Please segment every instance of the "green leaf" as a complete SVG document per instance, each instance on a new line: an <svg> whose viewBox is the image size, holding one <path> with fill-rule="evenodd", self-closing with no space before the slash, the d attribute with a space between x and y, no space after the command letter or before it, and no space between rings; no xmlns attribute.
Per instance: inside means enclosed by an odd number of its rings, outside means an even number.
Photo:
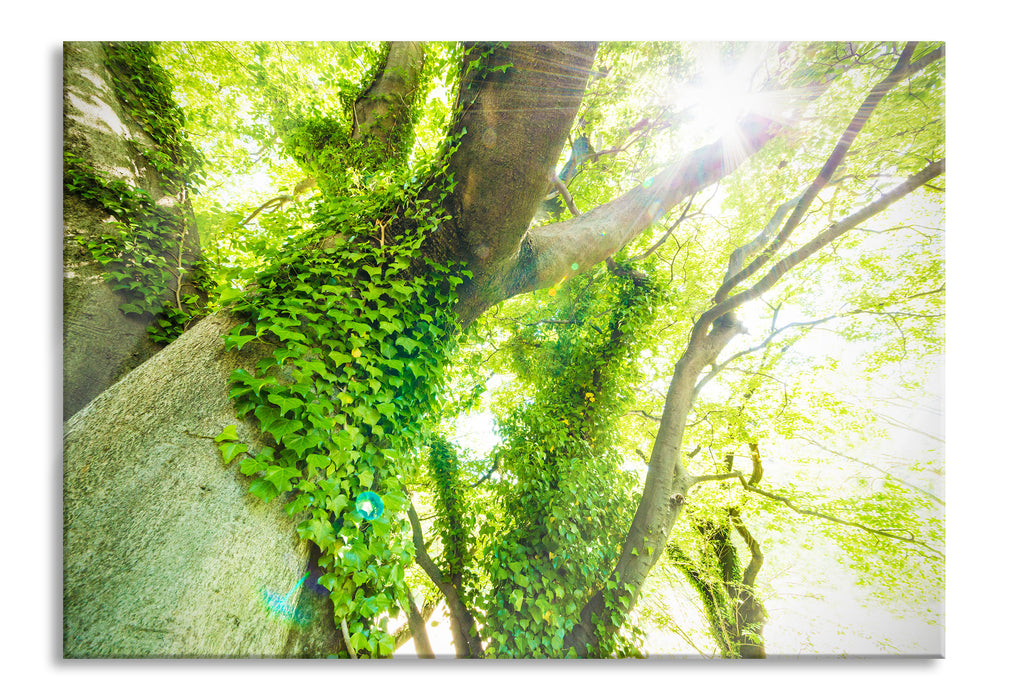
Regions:
<svg viewBox="0 0 1009 700"><path fill-rule="evenodd" d="M253 340L256 340L256 336L252 335L236 335L230 334L224 338L225 350L230 350L234 348L242 349L244 345Z"/></svg>
<svg viewBox="0 0 1009 700"><path fill-rule="evenodd" d="M302 429L305 425L299 420L293 420L279 419L266 430L279 442L282 442L285 437L294 433Z"/></svg>
<svg viewBox="0 0 1009 700"><path fill-rule="evenodd" d="M237 424L233 424L225 427L219 435L214 438L215 442L221 442L226 440L235 441L239 440L237 433Z"/></svg>
<svg viewBox="0 0 1009 700"><path fill-rule="evenodd" d="M245 444L238 442L226 442L218 444L218 446L223 458L225 465L232 461L235 457L247 451L247 447Z"/></svg>
<svg viewBox="0 0 1009 700"><path fill-rule="evenodd" d="M314 454L309 454L306 458L306 462L311 469L322 471L332 462L328 455Z"/></svg>
<svg viewBox="0 0 1009 700"><path fill-rule="evenodd" d="M516 611L520 611L521 609L524 597L524 593L519 590L513 590L511 594L509 599Z"/></svg>
<svg viewBox="0 0 1009 700"><path fill-rule="evenodd" d="M274 484L264 478L257 478L252 483L249 489L251 493L266 502L268 502L277 496L278 492Z"/></svg>
<svg viewBox="0 0 1009 700"><path fill-rule="evenodd" d="M396 337L395 344L404 348L408 353L412 353L421 344L406 336L402 336Z"/></svg>
<svg viewBox="0 0 1009 700"><path fill-rule="evenodd" d="M297 398L289 398L281 396L277 394L271 394L269 400L280 408L281 416L300 407L305 404L302 400Z"/></svg>

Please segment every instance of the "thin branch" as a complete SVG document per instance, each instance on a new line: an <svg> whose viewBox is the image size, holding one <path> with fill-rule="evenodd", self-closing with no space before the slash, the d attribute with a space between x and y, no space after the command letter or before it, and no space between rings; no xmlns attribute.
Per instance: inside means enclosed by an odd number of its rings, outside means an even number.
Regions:
<svg viewBox="0 0 1009 700"><path fill-rule="evenodd" d="M468 488L474 488L482 483L490 477L493 473L499 469L503 459L503 455L499 453L495 455L494 463L490 469L479 479Z"/></svg>
<svg viewBox="0 0 1009 700"><path fill-rule="evenodd" d="M863 209L842 220L831 225L819 235L792 253L778 261L762 278L751 287L717 303L700 317L694 327L692 335L700 337L715 320L770 289L784 274L848 231L884 210L907 194L945 171L945 158L929 165Z"/></svg>
<svg viewBox="0 0 1009 700"><path fill-rule="evenodd" d="M352 659L356 659L358 658L350 639L350 636L345 617L340 619L341 628L347 651Z"/></svg>
<svg viewBox="0 0 1009 700"><path fill-rule="evenodd" d="M645 418L654 422L661 422L661 417L654 416L643 410L629 410L623 415L634 415L639 416Z"/></svg>
<svg viewBox="0 0 1009 700"><path fill-rule="evenodd" d="M793 322L779 328L775 329L776 320L781 307L777 307L774 313L771 324L771 331L761 343L740 351L723 361L713 365L711 371L700 380L697 386L697 393L717 374L729 365L740 358L766 348L773 339L780 334L793 328L814 327L839 318L864 314L869 315L884 315L892 319L897 317L908 318L939 318L942 314L914 314L909 312L895 311L888 311L877 309L857 309L845 312L841 312L825 317L808 321ZM912 299L939 293L945 291L945 284L938 288L908 296L895 303L902 303Z"/></svg>
<svg viewBox="0 0 1009 700"><path fill-rule="evenodd" d="M693 193L690 197L679 216L673 224L669 226L661 238L645 252L630 259L632 261L643 259L648 257L663 245L677 227L685 220L697 193Z"/></svg>
<svg viewBox="0 0 1009 700"><path fill-rule="evenodd" d="M847 154L852 144L884 96L902 79L911 74L912 67L917 71L944 54L933 52L911 65L910 60L917 42L908 42L891 73L873 87L853 117L813 182L803 194L776 239L745 268L725 281L716 293L715 298L716 304L724 301L728 295L740 282L756 273L784 244L799 224L822 189L828 185Z"/></svg>
<svg viewBox="0 0 1009 700"><path fill-rule="evenodd" d="M456 639L456 649L459 656L468 656L472 658L482 657L482 645L478 634L470 635L468 629L470 625L465 625L464 621L471 620L472 616L469 612L452 583L446 580L439 568L431 558L426 547L420 522L411 500L409 501L408 515L412 528L412 538L415 548L415 557L417 562L445 597L455 626L460 630L464 639Z"/></svg>
<svg viewBox="0 0 1009 700"><path fill-rule="evenodd" d="M737 470L732 470L734 471L713 474L693 475L689 476L686 480L689 488L698 483L712 481L720 481L735 478L743 479L743 473Z"/></svg>
<svg viewBox="0 0 1009 700"><path fill-rule="evenodd" d="M550 171L550 180L560 194L573 216L580 216L581 214L574 202L572 197L565 184L559 178L555 171Z"/></svg>
<svg viewBox="0 0 1009 700"><path fill-rule="evenodd" d="M797 513L823 519L841 525L858 528L871 534L901 541L926 549L936 554L943 561L945 557L942 552L916 539L912 536L902 536L888 530L870 527L865 525L797 506L789 498L768 492L755 486L749 485L740 474L739 479L745 490L758 494L772 500L778 501Z"/></svg>
<svg viewBox="0 0 1009 700"><path fill-rule="evenodd" d="M895 481L934 500L940 504L945 506L945 501L937 496L929 492L894 475L882 468L870 463L832 449L804 435L798 434L796 436L814 445L827 452L860 464L881 473L885 477Z"/></svg>

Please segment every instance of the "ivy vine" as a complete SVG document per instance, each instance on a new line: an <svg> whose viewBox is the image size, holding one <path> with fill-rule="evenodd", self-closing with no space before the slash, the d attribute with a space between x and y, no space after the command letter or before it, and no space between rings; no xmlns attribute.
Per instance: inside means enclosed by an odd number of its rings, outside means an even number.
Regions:
<svg viewBox="0 0 1009 700"><path fill-rule="evenodd" d="M156 317L147 332L153 341L166 344L178 336L192 320L204 312L209 281L197 257L186 245L187 220L179 208L170 209L157 204L147 190L98 174L81 155L68 150L64 154L64 189L112 214L118 225L95 234L77 236L77 240L102 267L105 280L126 299L118 307L124 314ZM169 78L157 64L150 44L112 42L105 44L106 64L117 100L153 140L153 149L134 139L129 141L156 171L163 186L185 200L189 190L202 181L202 157L184 136L184 117L172 98Z"/></svg>
<svg viewBox="0 0 1009 700"><path fill-rule="evenodd" d="M488 643L488 656L528 658L573 655L575 650L563 648L564 637L578 622L583 603L598 590L616 591L616 583L608 579L633 513L630 475L620 469L615 423L632 398L626 388L637 377L634 350L645 340L661 294L643 273L622 266L617 274L591 273L577 277L564 286L559 302L549 307L553 316L520 329L512 351L520 355L535 347L523 364L538 376L536 396L499 424L504 443L500 456L508 477L501 498L505 520L495 528L505 534L484 554L491 585L480 605ZM599 634L607 648L596 651L600 655L619 654L632 647L609 635ZM600 632L608 621L598 620ZM607 601L614 614L616 601Z"/></svg>
<svg viewBox="0 0 1009 700"><path fill-rule="evenodd" d="M253 478L249 491L266 502L283 495L287 513L297 520L297 533L320 548L321 585L330 591L336 619L346 630L346 643L353 655L384 656L392 653L393 640L384 625L405 606L404 574L414 555L404 483L412 476L412 449L425 441L427 415L435 405L450 347L459 330L453 309L454 290L469 273L452 264L443 264L422 255L422 243L445 218L441 200L453 189L450 176L433 170L425 176L411 175L365 197L345 197L320 208L315 228L291 245L244 290L232 290L221 297L243 321L225 337L226 349L239 349L249 343L263 343L275 349L250 372L241 368L232 373L230 394L239 417L254 417L269 444L252 456L231 425L217 439L226 462L241 456L240 472ZM384 505L382 516L367 521L353 504L365 490L378 494ZM433 179L441 177L440 198L425 199L422 194Z"/></svg>

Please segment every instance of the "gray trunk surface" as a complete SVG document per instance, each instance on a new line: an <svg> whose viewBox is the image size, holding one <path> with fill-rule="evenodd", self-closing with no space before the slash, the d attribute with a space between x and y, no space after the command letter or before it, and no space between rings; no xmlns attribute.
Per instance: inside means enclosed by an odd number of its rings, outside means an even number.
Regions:
<svg viewBox="0 0 1009 700"><path fill-rule="evenodd" d="M154 320L150 314L125 316L117 307L124 301L103 279L102 268L77 238L93 239L105 232L114 232L115 222L102 208L71 193L64 196L63 356L64 360L63 417L67 419L115 381L158 351L158 346L147 338L146 327ZM100 43L72 42L64 44L64 148L81 157L102 176L145 189L155 201L168 208L179 207L178 193L166 192L159 175L139 151L137 143L152 149L155 144L119 101L113 89L111 76L104 64L107 54ZM194 230L184 232L188 251L198 248L198 237Z"/></svg>
<svg viewBox="0 0 1009 700"><path fill-rule="evenodd" d="M64 424L64 656L69 657L173 657L324 656L333 651L332 606L311 580L294 589L309 567L309 551L278 501L265 504L248 493L249 479L241 475L234 463L225 466L213 437L229 424L238 424L238 436L255 452L259 447L259 432L236 419L227 394L229 373L238 366L251 368L258 355L249 345L242 353L225 353L221 336L236 320L225 314L216 314L200 322L186 334L112 386ZM270 595L280 615L268 610Z"/></svg>

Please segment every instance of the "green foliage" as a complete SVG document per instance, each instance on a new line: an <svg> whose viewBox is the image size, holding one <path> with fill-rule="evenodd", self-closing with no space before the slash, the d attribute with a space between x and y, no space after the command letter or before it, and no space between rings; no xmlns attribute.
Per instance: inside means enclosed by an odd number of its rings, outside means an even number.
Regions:
<svg viewBox="0 0 1009 700"><path fill-rule="evenodd" d="M153 341L167 344L181 333L192 320L203 312L208 283L203 269L186 239L188 224L183 207L167 208L156 203L145 189L101 176L78 153L64 152L64 189L108 211L118 221L115 229L77 239L104 268L105 279L125 300L119 307L122 313L155 316L148 332ZM131 141L158 175L160 187L179 194L184 203L187 192L201 181L202 159L185 135L185 117L172 99L169 78L157 64L150 44L112 43L106 44L107 64L117 99L154 142L153 149L136 140Z"/></svg>
<svg viewBox="0 0 1009 700"><path fill-rule="evenodd" d="M648 327L662 296L642 272L625 267L616 274L589 274L575 278L548 312L551 316L525 326L513 343L515 353L530 370L525 381L536 388L533 400L520 404L498 425L504 442L500 450L504 473L496 486L502 514L493 531L483 533L492 540L483 557L490 584L481 603L490 656L555 657L568 655L563 639L577 622L584 602L599 588L605 588L632 514L635 479L622 470L614 422L630 401L624 385L637 374L634 351L648 341ZM618 653L619 643L606 637L597 653L604 656Z"/></svg>
<svg viewBox="0 0 1009 700"><path fill-rule="evenodd" d="M107 65L116 95L129 113L151 138L157 147L153 150L141 147L143 154L167 182L178 188L192 188L202 180L203 158L186 136L186 119L172 95L172 83L167 73L157 62L153 45L134 42L110 42L106 44Z"/></svg>
<svg viewBox="0 0 1009 700"><path fill-rule="evenodd" d="M424 438L426 416L431 412L457 326L451 307L454 290L466 273L421 256L418 249L443 218L439 201L421 199L422 186L443 175L429 171L425 176L411 175L372 196L343 199L319 211L315 230L294 241L241 293L229 306L244 321L225 337L225 348L236 350L253 341L275 347L271 356L258 363L255 372L235 370L230 395L239 417L254 417L271 445L241 461L240 470L253 478L250 491L267 502L281 496L300 536L319 547L325 573L318 582L330 590L336 617L345 619L358 655L385 656L392 644L381 620L398 613L405 593L404 573L413 556L404 485L412 475L409 454ZM352 505L365 489L379 493L386 507L381 517L365 522ZM222 454L234 442L221 437Z"/></svg>
<svg viewBox="0 0 1009 700"><path fill-rule="evenodd" d="M445 173L416 166L438 150L458 87L458 110L472 104L483 81L510 74L491 46L436 45L425 66L420 94L394 147L352 140L353 103L379 68L385 48L377 44L172 44L161 51L175 69L196 58L207 74L178 81L180 96L229 178L265 172L266 191L226 198L223 185L197 207L215 247L213 274L224 303L243 319L225 341L231 351L263 343L273 352L252 371L236 371L230 393L240 417L256 419L269 445L253 455L232 429L217 439L222 458L250 476L253 495L284 504L302 537L318 545L337 619L347 620L351 643L362 656L388 655L392 640L384 624L401 609L413 548L405 518L407 487L435 511L428 547L474 614L489 657L565 657L564 640L592 595L602 591L606 606L596 625L624 624L618 635L602 635L596 656L635 655L645 649L641 631L626 613L631 600L611 575L641 490L641 462L655 441L655 423L691 325L719 286L729 253L760 231L780 204L795 197L812 181L867 87L891 70L899 44L795 44L766 51L749 74L749 87L771 92L833 79L826 96L717 187L657 219L654 226L614 255L614 271L584 270L555 287L505 302L477 322L459 346L449 306L464 273L419 251L444 215L440 201L455 185ZM756 441L796 469L767 467L766 489L843 517L935 541L943 536L932 505L906 489L875 489L854 478L849 464L821 483L825 463L795 456L794 441L808 435L860 443L885 436L878 417L849 393L899 369L901 389L922 383L924 359L942 352L942 239L935 229L905 227L912 215L901 211L874 229L855 231L739 312L747 331L718 360L735 359L704 378L685 431L683 460L693 473L718 471L737 445ZM715 136L693 116L689 89L705 81L704 47L675 44L604 43L571 140L588 133L594 151L569 189L584 211L608 201ZM937 63L890 94L849 152L846 171L825 189L783 254L943 152L942 67ZM796 525L784 506L743 491L737 482L717 482L691 491L689 512L707 531L674 532L676 558L713 623L711 634L730 657L751 629L734 631L740 573L725 518L731 507L759 528L770 552L795 546ZM839 527L819 525L819 534L837 539L864 584L894 583L879 568L910 578L921 591L942 577L903 547ZM499 440L485 460L467 457L450 442L453 424L488 408L496 414ZM239 226L252 208L307 175L317 176L321 194ZM381 494L386 512L369 523L352 506L363 489ZM717 61L728 67L751 53L747 44L714 46ZM942 207L941 192L919 196L916 207ZM424 444L430 445L425 476L413 471ZM439 400L450 369L454 383L448 401Z"/></svg>
<svg viewBox="0 0 1009 700"><path fill-rule="evenodd" d="M462 593L465 601L465 592L473 587L471 564L472 552L475 542L475 517L469 506L465 486L460 478L460 462L455 449L445 438L436 435L431 438L428 470L434 493L435 511L437 515L435 532L442 544L440 568Z"/></svg>

